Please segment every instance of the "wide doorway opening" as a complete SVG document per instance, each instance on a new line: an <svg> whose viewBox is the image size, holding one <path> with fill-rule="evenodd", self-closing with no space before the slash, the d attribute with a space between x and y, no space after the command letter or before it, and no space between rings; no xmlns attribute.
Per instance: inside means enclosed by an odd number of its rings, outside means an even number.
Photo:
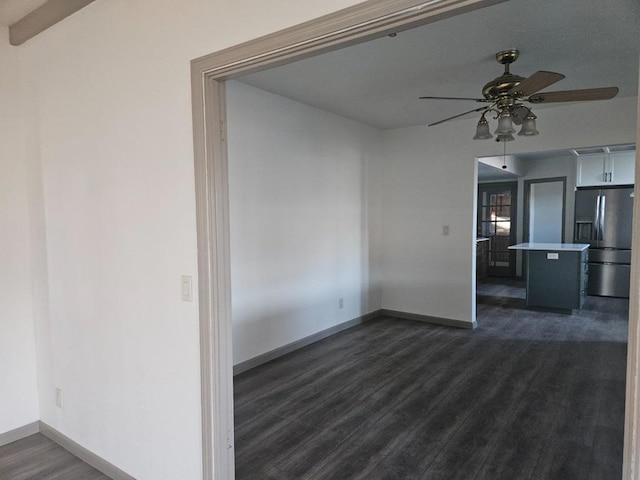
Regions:
<svg viewBox="0 0 640 480"><path fill-rule="evenodd" d="M473 222L473 216L463 212L465 212L464 208L468 208L468 204L469 205L473 203L473 199L476 193L471 187L467 189L462 191L458 190L465 199L465 205L461 205L459 201L456 200L454 195L448 197L444 196L436 199L439 201L431 203L434 207L443 206L451 210L451 215L446 215L444 216L446 223L445 223L440 219L436 218L431 227L435 226L435 228L424 228L420 233L428 232L438 232L438 237L442 236L444 237L449 236L452 238L441 240L443 239L438 238L438 241L434 240L429 245L453 245L456 240L463 237L456 237L457 227L459 226L454 223L456 219L456 215L464 215L468 222L466 222L468 230L464 233L465 239L468 244L468 250L465 250L465 255L468 253L468 256L464 256L467 262L472 258L471 250L471 246L473 243L474 229L472 224ZM440 187L444 184L443 179L449 179L448 174L456 168L460 163L456 161L452 161L450 164L451 168L447 169L450 171L442 171L442 169L437 170L435 176L432 168L430 172L428 172L430 175L424 177L420 190L416 189L416 192L424 193L426 191L430 191L424 186L434 184L435 187ZM413 211L409 208L404 208L402 209L398 208L397 210L390 212L384 212L381 217L382 218L388 220L394 220L405 217ZM474 289L468 284L472 281L468 271L464 270L467 277L462 283L453 286L453 290L458 289L464 290L467 294L466 296L471 296L470 293ZM470 187L473 182L473 170L474 166L471 164L464 167L471 167L471 174L466 168L461 168L462 176L466 181L468 181L467 185ZM345 308L349 304L345 297L338 297L336 303L334 298L331 297L334 304L334 308L337 310L341 310ZM438 460L434 459L435 463L426 468L439 468L438 465L446 464L454 458L447 460L446 455ZM408 250L405 248L400 248L404 245L400 244L397 245L399 248L389 249L388 252L392 252L393 254L400 255L405 254ZM443 292L449 292L453 291L450 287L447 291L446 287L448 275L442 274L440 278L444 281L438 283L443 286ZM413 266L420 266L420 263L414 260L412 261L406 261L406 258L403 264L405 268L409 268ZM547 465L562 465L565 460L559 458L554 461L551 459ZM398 281L399 276L393 277L395 276L391 275L387 277L391 280L387 282L388 285L392 285L394 281ZM378 225L372 224L367 221L366 224L366 228L374 226L373 231L377 231ZM422 204L419 209L421 213L428 212L432 212L432 210L428 209L427 210ZM393 165L392 172L397 175L401 171L397 168L397 165ZM403 179L411 179L412 175L410 173L405 175ZM378 206L374 204L367 204L367 208L375 208ZM292 183L285 188L295 188L297 184ZM438 252L445 254L447 250L446 248L441 248ZM424 152L426 151L424 148L416 149L422 153L424 159ZM472 436L477 430L473 429L467 433ZM452 258L451 266L457 265L456 260ZM433 180L433 179L440 179L439 185L436 185ZM251 137L247 137L242 139L247 141L252 142ZM431 425L425 432L431 431L434 426L435 425ZM449 154L449 158L456 158L456 154ZM395 193L408 193L405 191L395 190ZM384 458L378 456L375 458L383 462ZM264 165L257 165L261 168L268 168L268 166L263 164ZM273 194L276 198L280 192L274 191ZM457 335L464 335L464 331L458 331ZM273 119L271 117L267 117L264 121L270 121ZM368 239L375 240L375 235L371 236L370 235ZM259 178L260 172L258 168L256 176ZM379 198L385 198L385 194L383 192ZM437 284L433 284L433 288L431 291L435 290ZM495 227L497 228L498 219L496 219L494 223L496 223ZM431 270L423 268L422 271L435 271ZM334 89L331 91L336 92L341 91L338 89ZM219 145L214 142L213 146L214 148ZM513 366L520 365L514 362L511 365ZM372 178L384 178L384 175L380 175L382 176ZM386 227L389 229L385 231L392 231L394 229ZM452 273L453 276L450 278L459 278ZM405 292L410 292L410 289L404 289ZM362 455L358 454L357 457L362 459ZM387 199L393 199L393 197L386 196ZM518 219L523 217L518 216L515 221L519 221ZM499 333L501 329L497 329L495 333ZM453 141L451 145L455 146L456 142ZM422 297L424 297L425 289L422 292ZM518 262L516 262L516 273L518 266ZM502 340L509 340L508 336L506 339L502 337ZM460 439L464 444L464 439L460 437L459 441ZM451 182L451 185L458 185L453 182ZM398 432L397 431L398 435L402 435L402 432ZM295 419L290 419L291 423L296 423L292 421ZM402 257L398 257L399 260L403 260ZM518 2L512 2L509 4L514 4ZM456 302L449 302L450 304L454 304ZM463 153L467 154L472 152L464 152ZM385 304L381 302L380 305L382 306ZM406 142L401 145L406 146ZM258 221L262 221L264 219L258 219ZM420 295L416 295L416 297L420 298ZM395 34L394 36L388 38L395 38ZM369 58L364 56L361 58ZM259 134L259 130L255 132ZM464 155L462 156L468 157L468 155ZM431 183L427 183L428 179ZM369 291L368 293L370 294L373 292ZM452 340L450 341L454 342L457 340ZM468 439L472 437L464 437ZM397 160L401 157L396 157ZM391 204L386 205L393 205L393 203L389 203ZM362 312L363 312L367 309L363 309ZM442 202L439 200L443 198ZM489 392L486 394L490 396ZM492 465L489 463L485 465ZM275 92L269 92L273 94ZM467 124L463 122L465 126ZM375 190L369 190L370 192ZM436 190L432 190L432 194L433 192ZM503 205L507 205L504 202ZM435 327L438 328L443 328L441 327ZM471 418L476 418L474 417L468 417ZM296 77L297 82L298 77ZM427 471L426 469L423 473ZM252 86L255 88L255 85ZM366 181L363 182L366 184ZM225 119L221 119L224 121ZM417 177L413 177L414 179ZM385 213L387 214L385 217ZM437 303L433 303L434 305ZM470 332L466 332L467 334ZM423 249L424 251L424 244ZM219 131L215 130L217 132ZM427 204L429 203L425 202Z"/></svg>

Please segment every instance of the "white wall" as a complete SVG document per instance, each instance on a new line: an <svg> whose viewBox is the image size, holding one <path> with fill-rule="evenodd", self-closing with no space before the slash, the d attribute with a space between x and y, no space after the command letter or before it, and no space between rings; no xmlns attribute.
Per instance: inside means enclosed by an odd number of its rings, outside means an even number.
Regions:
<svg viewBox="0 0 640 480"><path fill-rule="evenodd" d="M8 45L8 29L0 26L0 127L0 332L0 434L38 420L39 416L36 385L36 357L35 353L30 250L29 205L27 170L24 161L24 139L21 121L19 97L18 52Z"/></svg>
<svg viewBox="0 0 640 480"><path fill-rule="evenodd" d="M32 217L32 270L43 277L35 278L39 400L42 420L85 447L139 479L196 479L201 477L200 385L197 298L191 304L180 300L180 275L196 275L196 239L189 60L356 3L351 0L312 1L272 0L267 2L136 0L99 0L14 50L20 58L27 140L25 163L30 170L31 199L39 204ZM64 405L61 409L54 405L54 387L63 389ZM17 246L12 254L18 260L23 251ZM34 420L32 411L21 423Z"/></svg>
<svg viewBox="0 0 640 480"><path fill-rule="evenodd" d="M563 234L565 208L563 208L565 190L563 181L562 180L537 183L530 184L529 213L529 241L543 243L561 243L564 241Z"/></svg>
<svg viewBox="0 0 640 480"><path fill-rule="evenodd" d="M227 86L230 192L231 254L234 362L238 363L380 308L379 296L369 294L369 254L367 168L371 158L378 152L379 130L237 82L231 81ZM339 297L344 299L344 308L339 309Z"/></svg>
<svg viewBox="0 0 640 480"><path fill-rule="evenodd" d="M477 157L501 155L502 146L491 141L479 142L471 139L477 118L448 122L446 127L414 127L383 132L382 226L381 257L383 282L382 308L470 322L475 318L474 297L475 279L474 270L474 245ZM610 101L558 106L537 111L540 136L528 138L519 137L508 145L508 154L563 149L581 146L635 142L636 98L618 98ZM442 236L442 225L450 225L450 237Z"/></svg>
<svg viewBox="0 0 640 480"><path fill-rule="evenodd" d="M99 0L13 51L18 51L24 107L29 202L39 203L31 210L31 263L34 276L40 418L56 429L140 480L195 479L201 476L200 400L197 305L180 302L180 275L196 273L196 255L189 60L353 4L358 0L271 0L267 2L136 0ZM463 142L455 131L473 133L476 119L451 123L445 130L419 128L386 132L388 161L371 169L385 173L368 182L384 193L380 215L369 224L380 236L380 261L389 280L384 286L383 307L466 320L473 316L472 304L475 156L497 154L494 143L483 147ZM577 107L557 107L566 114L539 114L540 137L515 141L518 147L533 152L544 141L549 148L634 141L635 98ZM53 387L63 388L64 408L54 407ZM440 237L438 225L451 224L451 237ZM16 259L25 254L20 246L13 246ZM29 308L18 304L22 314Z"/></svg>

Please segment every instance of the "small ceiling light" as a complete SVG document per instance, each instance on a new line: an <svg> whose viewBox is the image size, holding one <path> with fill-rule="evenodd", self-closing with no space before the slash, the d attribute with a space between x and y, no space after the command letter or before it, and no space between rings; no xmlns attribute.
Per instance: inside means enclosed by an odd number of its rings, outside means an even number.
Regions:
<svg viewBox="0 0 640 480"><path fill-rule="evenodd" d="M498 126L494 133L499 136L504 135L509 135L516 132L513 126L512 119L509 110L505 109L500 112L498 116Z"/></svg>
<svg viewBox="0 0 640 480"><path fill-rule="evenodd" d="M536 128L536 123L535 121L537 117L530 111L523 120L522 124L522 128L518 134L520 136L534 136L539 134Z"/></svg>
<svg viewBox="0 0 640 480"><path fill-rule="evenodd" d="M488 122L485 117L485 111L482 115L479 121L478 121L476 133L473 139L478 140L483 140L493 138L493 136L490 132L489 126Z"/></svg>

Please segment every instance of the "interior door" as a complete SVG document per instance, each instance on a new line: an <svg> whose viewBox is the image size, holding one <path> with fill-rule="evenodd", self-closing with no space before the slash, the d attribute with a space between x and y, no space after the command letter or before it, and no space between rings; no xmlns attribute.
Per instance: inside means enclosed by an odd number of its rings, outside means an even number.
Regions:
<svg viewBox="0 0 640 480"><path fill-rule="evenodd" d="M489 276L502 276L515 277L516 251L508 250L508 246L515 244L516 236L516 219L517 183L478 184L478 237L489 238L489 258L487 272Z"/></svg>

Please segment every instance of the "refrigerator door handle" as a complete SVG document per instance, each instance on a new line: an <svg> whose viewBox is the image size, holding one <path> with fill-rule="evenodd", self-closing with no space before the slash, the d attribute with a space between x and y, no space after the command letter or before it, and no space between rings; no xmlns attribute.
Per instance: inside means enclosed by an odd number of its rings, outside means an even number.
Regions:
<svg viewBox="0 0 640 480"><path fill-rule="evenodd" d="M596 202L594 218L594 230L593 234L596 245L593 246L597 246L597 243L599 240L599 232L600 210L600 195L598 195L596 199Z"/></svg>
<svg viewBox="0 0 640 480"><path fill-rule="evenodd" d="M598 229L599 233L600 236L599 241L603 241L604 240L605 228L605 220L606 208L605 210L606 205L605 200L606 202L606 196L602 195L600 202L600 210L599 225Z"/></svg>

